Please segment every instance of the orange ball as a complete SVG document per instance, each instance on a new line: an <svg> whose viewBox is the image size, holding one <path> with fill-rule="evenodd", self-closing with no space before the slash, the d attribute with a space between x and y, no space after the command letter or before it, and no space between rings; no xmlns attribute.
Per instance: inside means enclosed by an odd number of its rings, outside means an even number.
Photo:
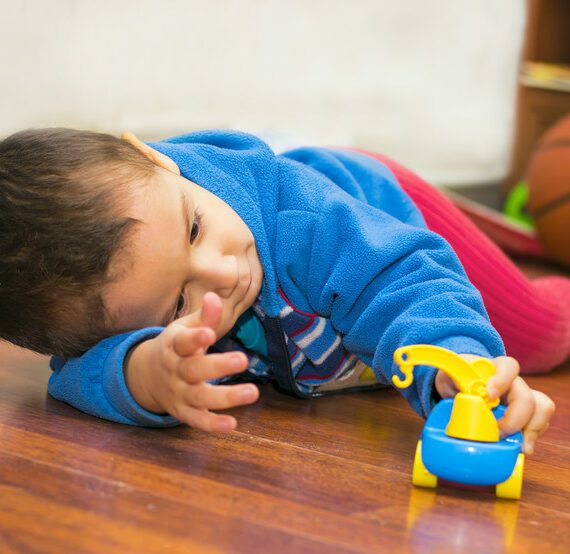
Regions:
<svg viewBox="0 0 570 554"><path fill-rule="evenodd" d="M529 195L528 210L534 219L538 234L551 258L570 268L570 113L550 127L541 138L531 158L527 171L526 181L529 185Z"/></svg>

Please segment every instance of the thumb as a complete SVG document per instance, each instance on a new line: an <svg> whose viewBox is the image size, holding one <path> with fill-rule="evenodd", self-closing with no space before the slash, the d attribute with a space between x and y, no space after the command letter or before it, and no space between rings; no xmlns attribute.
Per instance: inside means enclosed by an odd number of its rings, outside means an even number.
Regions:
<svg viewBox="0 0 570 554"><path fill-rule="evenodd" d="M434 382L435 389L442 398L446 398L453 397L458 393L458 389L454 381L446 374L441 370L437 372Z"/></svg>
<svg viewBox="0 0 570 554"><path fill-rule="evenodd" d="M177 323L185 326L191 328L203 326L209 327L215 331L220 323L222 314L222 303L220 297L215 293L209 292L204 295L201 308L185 316L178 319Z"/></svg>
<svg viewBox="0 0 570 554"><path fill-rule="evenodd" d="M222 302L219 296L213 292L209 292L204 295L201 311L201 324L211 328L214 330L219 326L222 316Z"/></svg>

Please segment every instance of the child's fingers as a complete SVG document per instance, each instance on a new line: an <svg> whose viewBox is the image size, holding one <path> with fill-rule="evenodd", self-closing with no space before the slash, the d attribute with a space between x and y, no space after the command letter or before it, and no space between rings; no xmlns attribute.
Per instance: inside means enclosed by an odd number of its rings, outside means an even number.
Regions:
<svg viewBox="0 0 570 554"><path fill-rule="evenodd" d="M532 390L535 401L535 410L530 420L523 431L524 441L524 450L526 454L533 454L536 441L547 429L550 421L555 411L555 404L551 399L540 391Z"/></svg>
<svg viewBox="0 0 570 554"><path fill-rule="evenodd" d="M256 401L259 396L259 392L256 386L252 384L228 385L210 385L202 382L201 384L188 387L186 395L186 403L190 406L197 409L218 410L224 410L252 403Z"/></svg>
<svg viewBox="0 0 570 554"><path fill-rule="evenodd" d="M237 426L237 422L234 417L226 415L220 415L204 410L200 410L190 407L184 407L174 415L180 421L194 428L208 432L232 432Z"/></svg>
<svg viewBox="0 0 570 554"><path fill-rule="evenodd" d="M172 334L172 348L177 355L181 357L185 357L204 352L210 345L214 343L216 337L214 331L208 327L200 328L188 328L174 323Z"/></svg>
<svg viewBox="0 0 570 554"><path fill-rule="evenodd" d="M180 378L189 384L196 384L243 372L247 368L248 360L246 355L240 352L228 352L224 353L216 353L198 357L188 357L180 362L178 371Z"/></svg>
<svg viewBox="0 0 570 554"><path fill-rule="evenodd" d="M519 376L513 382L507 396L507 407L503 416L498 421L499 428L502 434L506 436L514 433L524 428L531 419L535 411L535 399L531 389L528 386Z"/></svg>
<svg viewBox="0 0 570 554"><path fill-rule="evenodd" d="M496 373L487 381L487 390L490 398L493 399L503 396L511 387L513 383L518 376L520 371L520 367L518 361L512 357L500 356L493 359L496 369Z"/></svg>

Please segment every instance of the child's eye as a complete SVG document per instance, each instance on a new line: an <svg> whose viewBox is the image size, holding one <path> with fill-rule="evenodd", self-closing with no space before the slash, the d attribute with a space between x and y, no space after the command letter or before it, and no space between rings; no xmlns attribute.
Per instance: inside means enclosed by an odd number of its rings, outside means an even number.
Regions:
<svg viewBox="0 0 570 554"><path fill-rule="evenodd" d="M186 307L186 298L184 294L182 292L179 297L176 308L174 319L177 319L183 315Z"/></svg>
<svg viewBox="0 0 570 554"><path fill-rule="evenodd" d="M193 244L198 237L200 233L201 229L201 220L202 216L201 215L197 210L194 214L194 218L190 234L190 243Z"/></svg>

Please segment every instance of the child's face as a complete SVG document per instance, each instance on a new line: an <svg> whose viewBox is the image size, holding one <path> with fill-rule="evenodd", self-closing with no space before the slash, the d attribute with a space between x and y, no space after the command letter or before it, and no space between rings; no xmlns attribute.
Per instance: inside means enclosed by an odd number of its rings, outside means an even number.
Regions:
<svg viewBox="0 0 570 554"><path fill-rule="evenodd" d="M103 288L103 301L109 314L113 328L124 330L157 325L166 325L175 319L201 308L204 294L211 290L220 296L223 308L221 324L215 331L218 338L226 334L233 326L240 315L253 304L261 289L263 273L252 233L242 219L223 201L195 183L158 166L151 183L139 186L135 193L132 205L125 215L140 220L126 248L127 265L119 259L113 260L120 276Z"/></svg>

